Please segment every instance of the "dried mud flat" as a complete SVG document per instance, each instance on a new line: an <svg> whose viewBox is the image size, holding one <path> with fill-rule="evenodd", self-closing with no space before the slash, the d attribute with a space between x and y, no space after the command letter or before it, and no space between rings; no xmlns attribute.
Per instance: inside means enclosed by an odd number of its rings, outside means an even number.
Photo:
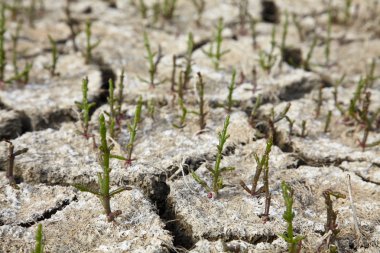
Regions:
<svg viewBox="0 0 380 253"><path fill-rule="evenodd" d="M75 51L66 13L67 1L30 1L23 0L14 18L10 7L6 12L6 31L4 35L6 58L4 81L14 74L12 38L17 28L17 20L23 19L17 49L17 65L21 69L28 63L33 62L27 83L1 81L0 98L0 138L12 141L16 151L28 148L27 152L16 157L14 164L15 179L19 189L10 186L6 175L9 144L2 140L0 147L0 252L31 252L35 243L35 234L38 224L43 225L45 252L286 252L289 246L279 235L286 231L286 223L282 218L285 208L280 182L286 181L294 190L294 232L305 237L301 252L329 252L327 246L332 236L326 230L327 211L323 195L328 188L346 195L345 199L332 198L339 231L331 243L337 246L337 252L380 252L380 145L375 145L380 139L380 2L376 0L361 1L353 0L348 9L346 0L324 0L275 1L277 14L267 1L209 0L198 24L198 17L192 1L178 0L172 19L159 17L154 21L152 7L156 1L145 1L148 8L147 17L142 19L138 7L141 1L118 0L114 1L86 0L70 1L71 16L77 30ZM132 163L127 167L124 161L111 160L111 187L131 186L132 190L121 193L111 200L112 209L123 211L113 222L107 222L99 200L94 195L78 191L72 184L96 185L98 172L102 170L95 142L80 135L81 123L75 102L82 99L81 82L86 75L89 80L89 100L97 104L91 112L90 129L96 144L100 142L98 116L110 110L107 100L110 78L118 84L121 71L125 70L121 125L118 136L114 138L114 152L123 157L130 135L126 124L133 119L139 96L143 99L142 117L137 133ZM270 130L265 122L273 112L278 114L290 104L287 118L275 123L275 137L269 160L269 186L271 197L268 221L264 222L265 195L251 196L240 186L241 179L250 186L257 164L254 154L262 156ZM227 114L230 114L229 137L224 147L221 165L236 167L233 171L223 174L224 187L215 198L195 181L189 172L194 171L209 184L213 180L208 169L216 160L218 137ZM171 90L172 58L177 55L177 74L185 69L188 32L193 33L195 44L192 54L192 75L182 98L189 111L183 128L176 128L181 112L178 102L178 93ZM229 50L220 60L220 70L215 70L212 61L201 51L208 49L215 36L215 28L221 16L224 22L222 50ZM156 80L163 81L154 88L141 80L150 78L144 45L144 31L148 34L153 52L161 51ZM205 82L206 128L199 132L199 116L190 112L198 110L199 98L196 91L197 72L201 73ZM91 20L91 43L101 42L93 51L93 60L87 65L83 53L86 48L86 20ZM48 35L57 41L59 56L56 69L58 75L51 76L45 66L51 63L51 46ZM274 63L268 74L260 65L260 56L271 51L273 26L275 31ZM228 112L224 109L234 67L237 71L232 110ZM280 48L287 15L288 22L285 50ZM348 108L355 98L358 93L357 108L350 114ZM316 43L308 66L303 67L315 39ZM259 97L263 101L253 118L252 112ZM372 119L368 127L362 117ZM365 87L358 91L358 83L365 83ZM255 20L254 31L249 16ZM329 127L325 128L330 113ZM34 11L29 8L35 2Z"/></svg>

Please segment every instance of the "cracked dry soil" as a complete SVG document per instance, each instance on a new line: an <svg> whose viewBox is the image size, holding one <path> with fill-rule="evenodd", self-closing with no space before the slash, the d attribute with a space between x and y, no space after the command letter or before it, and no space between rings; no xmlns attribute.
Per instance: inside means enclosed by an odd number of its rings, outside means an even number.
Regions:
<svg viewBox="0 0 380 253"><path fill-rule="evenodd" d="M27 152L15 157L14 174L18 189L8 184L6 173L8 162L8 144L2 140L0 147L0 253L31 252L35 243L35 232L39 223L43 226L45 252L189 252L196 253L233 252L287 252L289 246L279 235L286 231L286 223L282 218L285 208L280 182L286 181L294 190L294 233L305 237L300 252L330 252L327 245L334 244L339 252L380 252L380 145L375 145L380 139L380 2L376 0L298 0L207 0L200 20L193 1L177 0L173 18L155 17L154 5L165 1L95 0L38 0L6 1L4 44L6 63L0 91L0 139L12 141L16 151L28 148ZM73 184L96 187L97 173L102 171L95 145L100 142L98 116L111 110L107 102L110 78L116 83L115 94L119 94L121 70L125 70L123 97L117 135L113 140L115 153L124 156L130 136L127 124L132 121L139 95L143 100L142 119L138 128L132 163L127 167L124 161L111 160L111 187L132 186L132 190L116 195L111 201L112 209L123 211L112 223L107 222L100 203L94 195L78 191ZM274 144L269 157L269 186L271 197L269 221L263 222L265 195L251 196L239 185L242 179L249 187L257 166L255 154L262 156L270 130L266 121L273 111L275 116L288 107L287 118L275 123ZM223 151L222 167L232 166L236 169L223 175L224 187L216 198L208 198L209 194L193 178L189 172L194 171L209 184L213 180L207 167L215 165L218 137L227 114L230 114L229 137ZM188 32L194 35L190 81L183 93L183 101L189 112L183 128L174 128L180 117L178 85L181 73L186 67ZM81 82L86 75L89 80L89 101L97 104L91 111L90 132L95 138L86 139L77 132L81 129L80 114L74 102L82 100ZM224 23L222 50L229 50L220 60L220 69L215 71L213 62L202 51L208 49L214 40L217 22L221 16ZM333 208L337 213L336 223L340 231L333 239L326 229L327 212L323 193L329 189L345 194L345 199L333 199ZM155 81L160 83L153 88L142 80L150 79L144 44L144 30L148 35L153 52L161 52ZM198 71L202 74L205 84L206 129L200 132L198 115L199 99L196 87ZM101 42L93 50L93 60L85 63L86 37L86 23L89 19L92 23L90 44ZM272 31L275 31L274 63L269 72L260 66L260 55L269 53L273 44ZM58 58L55 75L51 76L46 66L51 64L52 47L48 34L57 42ZM11 79L17 65L20 70L33 61L27 83ZM237 72L231 112L225 110L233 68ZM361 116L369 99L368 116L373 118L367 137L365 131L366 125L353 119ZM351 115L346 111L356 94L360 105ZM174 92L172 88L173 55L177 55ZM22 20L16 50L13 43L19 20ZM139 7L143 1L147 6L147 16L142 18ZM281 47L285 26L288 21L285 48ZM359 80L365 80L366 86L357 92ZM259 98L261 103L253 118L252 113ZM313 50L309 63L303 68L312 46ZM16 65L12 61L12 54L16 57ZM259 188L264 184L260 177Z"/></svg>

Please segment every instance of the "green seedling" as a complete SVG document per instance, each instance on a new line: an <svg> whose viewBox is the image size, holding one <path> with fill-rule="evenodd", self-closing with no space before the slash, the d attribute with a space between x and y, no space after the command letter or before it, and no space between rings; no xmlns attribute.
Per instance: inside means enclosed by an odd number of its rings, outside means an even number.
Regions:
<svg viewBox="0 0 380 253"><path fill-rule="evenodd" d="M364 128L364 133L362 138L359 142L359 144L362 148L363 152L366 147L372 147L380 144L380 140L372 143L367 144L368 135L370 131L375 129L380 113L380 109L378 109L374 112L370 112L369 110L371 102L371 93L366 90L368 86L368 77L365 78L361 78L357 85L356 89L347 110L343 109L339 102L337 100L337 89L334 90L334 96L335 104L342 114L346 123L349 124L355 123L363 128Z"/></svg>
<svg viewBox="0 0 380 253"><path fill-rule="evenodd" d="M177 56L175 55L173 55L172 62L173 65L172 66L171 84L171 91L174 92L175 92L176 80L175 81L176 77L176 69L178 65L177 64Z"/></svg>
<svg viewBox="0 0 380 253"><path fill-rule="evenodd" d="M257 33L256 28L257 20L255 19L251 16L249 16L250 18L250 27L252 42L253 48L256 49L257 47Z"/></svg>
<svg viewBox="0 0 380 253"><path fill-rule="evenodd" d="M192 56L194 48L194 43L193 34L190 32L188 36L187 47L187 51L185 57L186 64L185 71L184 82L185 90L191 78L192 70Z"/></svg>
<svg viewBox="0 0 380 253"><path fill-rule="evenodd" d="M156 108L156 104L154 100L152 99L150 99L147 103L147 113L149 117L153 120L155 119L154 115L155 115Z"/></svg>
<svg viewBox="0 0 380 253"><path fill-rule="evenodd" d="M178 96L179 98L183 100L184 96L184 88L185 90L184 77L185 74L182 70L179 74L178 87L178 92L177 90Z"/></svg>
<svg viewBox="0 0 380 253"><path fill-rule="evenodd" d="M248 7L248 0L240 0L238 4L239 14L239 20L240 30L240 34L245 34L246 32L245 25L247 21L246 21L248 16L249 18Z"/></svg>
<svg viewBox="0 0 380 253"><path fill-rule="evenodd" d="M35 27L34 22L36 18L36 0L31 0L30 3L30 5L28 9L29 26L32 28L34 28Z"/></svg>
<svg viewBox="0 0 380 253"><path fill-rule="evenodd" d="M285 118L287 121L289 125L289 135L292 136L293 134L293 128L295 121L296 120L291 120L290 117L286 116L285 117Z"/></svg>
<svg viewBox="0 0 380 253"><path fill-rule="evenodd" d="M312 57L314 50L318 40L317 41L317 36L315 35L313 39L313 41L310 47L305 60L303 62L303 67L306 71L310 71L311 70L310 61Z"/></svg>
<svg viewBox="0 0 380 253"><path fill-rule="evenodd" d="M222 46L223 38L222 33L224 28L223 19L219 18L216 35L214 41L210 43L210 46L208 51L206 51L202 49L202 52L211 59L214 66L215 70L219 70L220 68L220 62L223 55L228 54L229 50L222 51ZM214 47L214 42L216 45L215 49Z"/></svg>
<svg viewBox="0 0 380 253"><path fill-rule="evenodd" d="M265 167L269 166L269 157L273 143L273 139L268 139L265 151L261 158L255 153L254 152L254 156L256 161L256 169L254 177L251 182L252 185L250 189L241 179L240 184L243 189L253 196L257 196L262 193L264 192L264 187L257 189L258 182L260 178L262 171L265 170Z"/></svg>
<svg viewBox="0 0 380 253"><path fill-rule="evenodd" d="M337 199L341 198L344 199L347 197L342 193L335 191L330 190L332 189L328 189L323 192L323 196L325 200L327 214L327 218L325 226L325 233L326 233L331 230L332 234L330 240L329 239L330 243L334 243L335 240L340 231L340 229L338 229L338 224L336 223L338 211L334 211L333 206L333 202L331 198L331 197L335 197Z"/></svg>
<svg viewBox="0 0 380 253"><path fill-rule="evenodd" d="M235 77L236 79L236 69L234 69L232 75L231 81L229 86L228 87L229 93L228 91L227 102L227 112L230 113L231 113L232 107L234 102L233 97L233 91L235 90L236 86Z"/></svg>
<svg viewBox="0 0 380 253"><path fill-rule="evenodd" d="M300 41L303 42L305 39L305 35L304 30L302 26L295 13L293 13L292 16L292 20L297 30L297 32L299 36Z"/></svg>
<svg viewBox="0 0 380 253"><path fill-rule="evenodd" d="M257 78L257 70L255 65L252 69L252 79L251 83L253 87L252 92L253 94L256 93L257 89L257 83L258 85Z"/></svg>
<svg viewBox="0 0 380 253"><path fill-rule="evenodd" d="M139 0L139 4L138 7L140 14L141 14L142 18L146 19L147 18L147 14L148 8L144 1L145 0Z"/></svg>
<svg viewBox="0 0 380 253"><path fill-rule="evenodd" d="M344 19L344 23L347 24L349 23L351 16L350 10L352 5L352 0L345 0Z"/></svg>
<svg viewBox="0 0 380 253"><path fill-rule="evenodd" d="M201 26L201 22L202 16L206 6L206 1L204 0L191 0L191 1L197 12L197 18L196 23L199 28Z"/></svg>
<svg viewBox="0 0 380 253"><path fill-rule="evenodd" d="M212 181L212 185L210 186L203 180L193 171L191 173L196 182L200 184L201 186L205 188L205 190L209 192L209 197L212 197L212 191L215 195L216 198L220 189L224 188L223 178L222 177L222 173L236 169L233 167L222 167L221 169L220 165L223 155L223 149L226 142L229 137L229 133L228 135L227 132L230 120L230 116L228 115L227 114L222 132L219 132L219 143L217 147L217 154L215 163L214 168L210 168L206 167L210 172L212 175L213 180Z"/></svg>
<svg viewBox="0 0 380 253"><path fill-rule="evenodd" d="M135 144L137 130L138 128L138 124L140 123L141 119L142 102L142 98L140 95L136 108L133 122L132 124L128 124L128 128L130 135L129 144L128 142L127 149L127 160L126 160L128 164L131 164L132 160L132 155Z"/></svg>
<svg viewBox="0 0 380 253"><path fill-rule="evenodd" d="M206 118L207 112L205 112L205 108L204 93L205 84L203 80L202 76L200 72L198 72L198 80L196 84L196 86L199 102L199 112L197 113L199 117L199 125L201 132L206 126Z"/></svg>
<svg viewBox="0 0 380 253"><path fill-rule="evenodd" d="M187 125L185 124L186 118L188 111L185 105L184 106L184 102L183 99L179 97L178 100L179 106L181 110L181 115L179 116L180 118L180 123L178 124L173 124L172 123L173 127L178 128L183 128Z"/></svg>
<svg viewBox="0 0 380 253"><path fill-rule="evenodd" d="M285 54L286 44L286 40L288 32L289 21L288 20L288 13L286 10L285 15L285 23L284 23L282 36L280 48L281 52L281 57L280 68L282 68L282 64L285 60Z"/></svg>
<svg viewBox="0 0 380 253"><path fill-rule="evenodd" d="M262 124L268 131L268 132L264 134L269 138L274 139L272 140L276 141L276 131L275 124L284 119L290 108L291 104L289 102L279 114L275 115L274 109L272 108L270 116L266 118L266 120L258 122L255 127L259 129Z"/></svg>
<svg viewBox="0 0 380 253"><path fill-rule="evenodd" d="M19 75L18 62L17 64L18 56L18 42L22 25L22 22L20 21L16 23L18 24L17 25L15 33L11 35L12 43L12 61L14 72L14 76L18 76Z"/></svg>
<svg viewBox="0 0 380 253"><path fill-rule="evenodd" d="M104 113L108 116L108 118L107 122L109 134L111 138L115 138L116 134L115 129L116 121L117 121L116 117L117 117L116 113L117 101L115 98L114 91L115 90L114 83L112 79L109 79L109 95L107 99L108 105L110 109L109 113L107 112Z"/></svg>
<svg viewBox="0 0 380 253"><path fill-rule="evenodd" d="M51 56L52 61L51 65L45 66L45 69L47 69L52 77L58 75L57 71L56 73L56 68L59 55L58 54L57 45L55 40L49 35L48 34L48 38L51 45Z"/></svg>
<svg viewBox="0 0 380 253"><path fill-rule="evenodd" d="M258 95L258 97L256 99L254 107L253 107L251 112L250 114L249 121L251 126L254 126L256 123L258 119L258 111L262 103L262 99L261 95Z"/></svg>
<svg viewBox="0 0 380 253"><path fill-rule="evenodd" d="M33 63L26 63L26 64L24 68L21 72L17 73L19 74L10 78L5 81L7 83L11 83L15 81L22 82L20 83L27 84L29 81L29 75L31 70L33 66Z"/></svg>
<svg viewBox="0 0 380 253"><path fill-rule="evenodd" d="M257 165L256 170L254 177L252 181L252 185L251 189L242 181L240 181L240 185L241 185L243 189L253 196L257 196L263 193L265 194L265 208L263 216L262 216L264 221L269 221L269 212L271 199L271 195L269 191L269 155L271 151L271 148L273 144L273 140L271 136L267 142L266 149L261 159L259 158L257 154L254 154ZM256 190L261 173L263 173L263 187Z"/></svg>
<svg viewBox="0 0 380 253"><path fill-rule="evenodd" d="M116 109L116 122L120 127L120 122L122 115L122 105L124 101L123 90L124 92L124 76L125 78L124 72L124 68L121 73L120 78L118 89L118 93Z"/></svg>
<svg viewBox="0 0 380 253"><path fill-rule="evenodd" d="M19 14L20 14L22 7L22 0L13 0L13 4L11 5L7 5L7 7L11 12L11 17L12 21L16 21Z"/></svg>
<svg viewBox="0 0 380 253"><path fill-rule="evenodd" d="M334 103L335 107L339 110L342 115L346 114L345 113L345 111L342 107L341 104L338 100L338 87L342 84L344 80L346 75L344 73L339 80L334 84L334 88L333 93Z"/></svg>
<svg viewBox="0 0 380 253"><path fill-rule="evenodd" d="M277 56L273 54L276 46L276 41L275 39L276 29L274 25L272 29L271 42L271 48L268 54L266 51L260 50L259 55L259 63L262 69L267 72L268 76L270 73L270 72L276 61Z"/></svg>
<svg viewBox="0 0 380 253"><path fill-rule="evenodd" d="M5 7L4 3L1 4L0 19L0 80L3 81L5 80L5 75L4 75L6 63L6 55L4 47L5 47L5 36L6 28L5 23L6 25L5 11Z"/></svg>
<svg viewBox="0 0 380 253"><path fill-rule="evenodd" d="M38 224L35 239L36 241L34 251L33 249L32 253L43 253L44 251L43 235L42 224Z"/></svg>
<svg viewBox="0 0 380 253"><path fill-rule="evenodd" d="M82 131L78 132L85 137L87 139L90 137L89 130L90 112L91 108L95 106L95 102L89 103L88 98L88 79L86 76L82 81L82 102L75 102L78 108L81 112L81 119Z"/></svg>
<svg viewBox="0 0 380 253"><path fill-rule="evenodd" d="M375 80L380 78L380 76L375 76L376 63L376 59L374 58L373 58L371 63L370 68L366 75L367 85L367 87L372 88Z"/></svg>
<svg viewBox="0 0 380 253"><path fill-rule="evenodd" d="M161 82L155 84L155 77L157 73L157 68L162 56L161 53L161 49L159 46L158 52L152 52L150 44L149 38L146 32L144 32L144 46L146 50L147 54L147 56L145 57L148 61L149 68L148 73L149 71L149 80L145 80L140 78L143 82L150 84L151 88L153 88Z"/></svg>
<svg viewBox="0 0 380 253"><path fill-rule="evenodd" d="M162 13L162 17L167 20L171 20L173 18L175 10L176 10L177 0L164 0L164 1L161 8Z"/></svg>
<svg viewBox="0 0 380 253"><path fill-rule="evenodd" d="M156 1L153 5L152 7L153 11L153 22L154 24L158 22L161 15L161 5L159 1Z"/></svg>
<svg viewBox="0 0 380 253"><path fill-rule="evenodd" d="M284 233L280 235L288 244L288 252L291 253L296 253L301 252L302 244L302 240L305 239L305 236L294 236L293 225L293 220L295 216L295 214L293 211L293 203L294 201L293 196L294 192L292 188L288 186L283 180L281 184L282 193L286 208L283 214L283 218L287 224L287 231Z"/></svg>
<svg viewBox="0 0 380 253"><path fill-rule="evenodd" d="M8 152L7 163L8 161L7 167L6 176L9 182L9 183L13 188L18 189L14 176L14 162L16 157L27 152L28 150L28 148L26 148L19 150L15 152L14 150L14 146L12 142L8 140L5 141L8 143Z"/></svg>
<svg viewBox="0 0 380 253"><path fill-rule="evenodd" d="M330 61L330 54L331 36L331 32L333 17L331 4L331 0L330 0L329 5L328 16L327 33L326 37L325 52L324 50L325 56L325 64L328 65L329 65Z"/></svg>
<svg viewBox="0 0 380 253"><path fill-rule="evenodd" d="M315 119L317 119L320 115L320 113L323 101L323 89L324 85L322 84L321 84L318 90L318 97L316 103L315 115Z"/></svg>
<svg viewBox="0 0 380 253"><path fill-rule="evenodd" d="M79 32L77 27L78 25L78 21L73 18L72 18L70 6L71 1L66 1L66 5L64 11L65 11L66 19L66 23L69 27L70 31L70 38L73 45L73 48L76 53L78 51L78 47L76 41L76 37Z"/></svg>
<svg viewBox="0 0 380 253"><path fill-rule="evenodd" d="M92 32L91 30L92 24L90 20L87 20L86 23L86 27L85 31L86 35L86 48L84 56L85 56L85 60L86 64L88 64L92 62L92 57L93 59L92 52L98 45L99 45L101 41L99 40L93 44L91 42Z"/></svg>
<svg viewBox="0 0 380 253"><path fill-rule="evenodd" d="M324 133L327 133L329 131L329 127L331 122L332 112L333 111L329 110L327 115L324 129Z"/></svg>
<svg viewBox="0 0 380 253"><path fill-rule="evenodd" d="M120 187L116 189L111 191L110 186L110 175L112 170L110 167L110 159L126 160L125 158L111 153L113 145L108 145L107 140L107 130L106 125L105 118L102 113L99 118L100 131L101 143L99 148L100 154L100 160L103 171L102 173L98 172L98 184L97 189L91 189L83 185L74 185L78 190L91 193L97 196L100 200L107 218L108 222L114 221L115 218L121 214L121 211L119 210L112 212L111 205L111 198L120 193L126 190L131 190L131 187L126 186Z"/></svg>
<svg viewBox="0 0 380 253"><path fill-rule="evenodd" d="M301 127L301 135L299 135L303 138L305 138L307 135L306 124L306 120L302 120Z"/></svg>

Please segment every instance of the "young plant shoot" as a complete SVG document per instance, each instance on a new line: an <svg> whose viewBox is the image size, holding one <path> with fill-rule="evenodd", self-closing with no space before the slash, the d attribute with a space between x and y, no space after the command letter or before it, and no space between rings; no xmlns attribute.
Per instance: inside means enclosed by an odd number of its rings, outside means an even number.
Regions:
<svg viewBox="0 0 380 253"><path fill-rule="evenodd" d="M141 117L142 101L142 97L140 96L137 104L134 117L133 124L128 124L128 128L130 135L129 144L128 142L127 149L127 159L126 161L128 165L130 165L133 159L132 158L132 154L134 147L135 144L134 144L136 137L137 130L138 128L138 124L140 123Z"/></svg>
<svg viewBox="0 0 380 253"><path fill-rule="evenodd" d="M117 102L114 95L114 89L115 91L114 83L112 79L109 79L109 95L107 99L108 104L110 109L110 113L106 112L105 113L108 117L107 123L108 127L108 130L111 138L115 138L116 132L115 133L116 116L116 110Z"/></svg>
<svg viewBox="0 0 380 253"><path fill-rule="evenodd" d="M160 83L155 83L155 79L157 72L157 67L160 61L162 56L160 51L161 51L160 47L159 46L158 52L152 52L152 50L150 44L149 38L146 32L144 32L144 46L146 50L147 54L146 58L148 62L149 70L148 69L149 75L149 80L145 80L140 78L143 82L150 84L151 88L153 88Z"/></svg>
<svg viewBox="0 0 380 253"><path fill-rule="evenodd" d="M88 79L86 76L82 81L82 102L75 102L78 108L81 112L81 119L82 131L78 132L85 137L87 139L90 137L89 130L90 112L91 108L95 106L95 102L89 103L88 98Z"/></svg>
<svg viewBox="0 0 380 253"><path fill-rule="evenodd" d="M208 51L202 50L202 52L208 56L211 59L214 66L215 70L219 70L220 68L220 62L223 55L228 54L229 50L222 51L222 46L223 38L222 33L224 28L223 19L219 18L217 29L216 36L213 42L210 43L210 46ZM215 49L214 47L214 42L216 45Z"/></svg>
<svg viewBox="0 0 380 253"><path fill-rule="evenodd" d="M254 177L252 180L251 185L252 183L251 190L241 179L240 184L244 190L248 192L250 195L255 196L264 192L264 187L259 188L258 190L256 189L262 172L265 168L269 166L269 154L270 154L273 143L272 139L268 139L265 151L260 160L259 156L255 153L254 155L256 162L256 169Z"/></svg>
<svg viewBox="0 0 380 253"><path fill-rule="evenodd" d="M229 86L228 87L229 93L228 91L227 102L227 112L230 113L231 113L232 107L234 102L233 97L233 91L235 90L236 86L235 77L236 79L236 69L234 69L232 75L231 81Z"/></svg>
<svg viewBox="0 0 380 253"><path fill-rule="evenodd" d="M15 152L14 150L14 146L12 142L8 140L5 141L9 144L8 149L8 155L7 160L8 164L6 174L7 180L8 178L9 183L13 188L18 189L15 178L14 177L14 162L16 157L28 151L28 148L26 148L19 150Z"/></svg>
<svg viewBox="0 0 380 253"><path fill-rule="evenodd" d="M222 177L222 173L236 169L233 167L224 167L220 168L220 164L223 156L223 152L224 146L226 142L230 135L226 133L229 125L230 120L230 116L228 115L225 120L224 125L222 132L219 132L219 143L217 146L217 154L215 164L213 169L206 167L210 172L212 176L212 185L210 186L193 171L191 173L196 182L200 184L207 191L210 198L213 197L213 193L217 198L219 190L223 188L224 186Z"/></svg>
<svg viewBox="0 0 380 253"><path fill-rule="evenodd" d="M5 8L6 8L4 3L1 4L0 17L0 81L4 81L5 79L4 73L5 71L6 62L5 43L5 34L6 30L5 25L6 21L5 14Z"/></svg>
<svg viewBox="0 0 380 253"><path fill-rule="evenodd" d="M86 31L85 29L86 37L86 50L84 56L85 54L85 60L86 64L88 64L92 62L92 51L100 44L100 40L93 44L91 42L92 31L91 30L92 24L90 20L87 20L86 23Z"/></svg>
<svg viewBox="0 0 380 253"><path fill-rule="evenodd" d="M293 220L295 216L295 214L292 209L293 205L293 193L294 193L293 189L289 186L283 181L282 181L281 185L282 193L286 208L283 214L283 218L287 224L287 231L284 233L280 235L288 244L288 252L291 253L296 253L301 252L301 246L302 240L306 237L302 236L294 236L293 225Z"/></svg>
<svg viewBox="0 0 380 253"><path fill-rule="evenodd" d="M198 80L196 84L197 94L198 92L199 106L199 112L197 113L199 117L199 125L201 132L206 126L206 118L207 112L205 112L205 108L204 93L205 84L203 80L202 76L200 72L198 72Z"/></svg>
<svg viewBox="0 0 380 253"><path fill-rule="evenodd" d="M131 190L131 188L127 186L123 186L111 191L110 186L110 175L112 170L110 167L110 159L115 158L113 159L125 160L125 158L117 155L113 155L111 152L113 145L108 145L107 140L107 130L106 125L105 118L102 113L99 118L100 131L101 143L99 148L100 154L100 161L103 172L98 174L98 189L94 190L87 187L83 185L74 185L78 190L91 193L95 195L99 198L104 209L105 214L108 222L113 221L117 216L121 214L121 211L119 210L112 212L111 205L111 198L120 193L126 190Z"/></svg>
<svg viewBox="0 0 380 253"><path fill-rule="evenodd" d="M44 251L43 235L42 224L38 224L35 239L36 241L34 251L33 249L32 253L43 253Z"/></svg>
<svg viewBox="0 0 380 253"><path fill-rule="evenodd" d="M179 124L172 123L173 127L178 128L184 128L186 126L185 121L186 123L186 118L188 111L184 103L183 99L179 97L178 100L179 106L181 110L181 115L179 116L180 120L179 119Z"/></svg>
<svg viewBox="0 0 380 253"><path fill-rule="evenodd" d="M58 52L56 42L49 34L48 37L48 38L51 45L51 53L52 61L51 65L45 66L45 69L47 69L52 77L58 75L57 71L56 73L56 69L58 58Z"/></svg>
<svg viewBox="0 0 380 253"><path fill-rule="evenodd" d="M268 54L266 51L260 50L259 55L259 64L263 70L267 72L268 76L270 74L271 70L274 65L276 61L276 55L274 55L274 51L276 46L276 42L275 38L276 30L275 26L273 26L272 30L271 48Z"/></svg>

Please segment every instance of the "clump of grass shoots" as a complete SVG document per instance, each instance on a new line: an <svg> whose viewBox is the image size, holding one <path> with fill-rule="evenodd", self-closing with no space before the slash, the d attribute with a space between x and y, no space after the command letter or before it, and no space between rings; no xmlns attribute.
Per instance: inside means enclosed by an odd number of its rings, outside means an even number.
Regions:
<svg viewBox="0 0 380 253"><path fill-rule="evenodd" d="M230 116L228 115L225 120L223 130L218 134L219 136L219 143L217 146L217 154L215 164L213 170L212 168L208 168L208 169L212 175L213 179L211 187L203 180L193 171L191 172L192 176L195 180L198 183L209 193L208 197L212 197L212 191L215 195L216 198L218 195L219 190L223 188L224 186L222 177L222 173L236 169L233 167L222 167L221 169L220 165L223 155L223 149L226 142L230 135L227 132L230 120Z"/></svg>
<svg viewBox="0 0 380 253"><path fill-rule="evenodd" d="M282 218L286 221L287 225L287 231L284 233L280 235L288 244L288 252L291 253L297 253L301 251L302 246L302 240L306 237L302 236L294 236L293 225L293 220L295 216L295 214L293 211L293 196L294 192L292 188L288 186L283 180L281 184L282 193L286 208L284 212Z"/></svg>

